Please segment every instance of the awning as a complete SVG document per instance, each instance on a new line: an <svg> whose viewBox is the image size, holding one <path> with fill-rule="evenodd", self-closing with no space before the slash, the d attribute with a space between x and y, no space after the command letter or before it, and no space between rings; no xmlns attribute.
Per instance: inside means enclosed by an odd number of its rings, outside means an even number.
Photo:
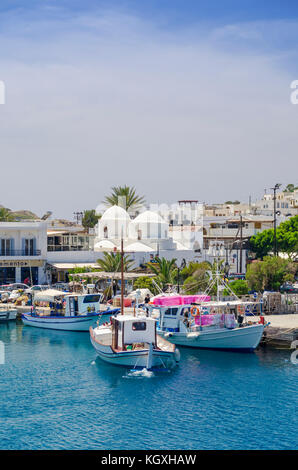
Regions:
<svg viewBox="0 0 298 470"><path fill-rule="evenodd" d="M81 278L85 279L89 278L98 279L115 279L120 280L121 278L121 272L106 272L102 271L100 272L96 272L76 273L72 275L76 278ZM124 272L123 275L124 275L124 279L129 280L137 279L137 278L146 276L147 277L153 277L157 276L155 274L143 273L128 272Z"/></svg>
<svg viewBox="0 0 298 470"><path fill-rule="evenodd" d="M49 264L57 269L65 270L69 269L78 268L76 267L82 268L86 267L91 268L99 268L99 265L95 263L85 262L87 263L47 263Z"/></svg>
<svg viewBox="0 0 298 470"><path fill-rule="evenodd" d="M66 295L68 293L53 289L49 289L47 290L35 293L34 294L34 301L39 301L52 302L58 297L62 297Z"/></svg>

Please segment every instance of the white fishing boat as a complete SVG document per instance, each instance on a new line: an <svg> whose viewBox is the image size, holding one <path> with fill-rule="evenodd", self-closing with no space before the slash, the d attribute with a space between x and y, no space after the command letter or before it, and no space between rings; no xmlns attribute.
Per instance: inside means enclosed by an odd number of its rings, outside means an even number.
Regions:
<svg viewBox="0 0 298 470"><path fill-rule="evenodd" d="M17 309L8 307L4 306L6 307L0 307L0 322L3 322L16 320L17 314Z"/></svg>
<svg viewBox="0 0 298 470"><path fill-rule="evenodd" d="M72 331L88 331L90 326L94 324L96 320L101 324L109 321L111 316L118 313L120 309L110 309L101 311L100 306L101 294L78 294L74 293L70 294L56 290L50 289L36 294L34 298L34 305L31 312L22 314L22 320L25 325L42 328Z"/></svg>
<svg viewBox="0 0 298 470"><path fill-rule="evenodd" d="M243 302L232 301L230 302L217 302L203 303L200 305L184 305L168 306L164 307L160 306L150 306L151 316L159 320L157 332L169 341L177 345L197 348L229 350L248 351L253 351L259 344L263 334L264 328L264 324L250 324L242 320L244 316L245 306Z"/></svg>
<svg viewBox="0 0 298 470"><path fill-rule="evenodd" d="M211 281L203 295L207 298L215 285L217 286L217 301L211 301L199 300L186 305L184 296L177 296L171 297L159 296L149 304L149 314L158 320L158 334L174 344L196 348L225 350L252 351L259 345L264 331L264 317L260 317L260 323L248 322L245 314L252 310L255 304L251 302L244 302L235 295L226 282L222 278L218 271ZM220 301L220 293L224 288L228 290L230 294L236 300L226 301Z"/></svg>
<svg viewBox="0 0 298 470"><path fill-rule="evenodd" d="M156 319L149 318L144 315L136 317L131 315L119 315L111 318L111 324L99 326L95 328L90 327L90 336L91 342L100 358L104 361L114 365L129 367L135 369L172 369L180 359L180 354L174 345L156 334Z"/></svg>

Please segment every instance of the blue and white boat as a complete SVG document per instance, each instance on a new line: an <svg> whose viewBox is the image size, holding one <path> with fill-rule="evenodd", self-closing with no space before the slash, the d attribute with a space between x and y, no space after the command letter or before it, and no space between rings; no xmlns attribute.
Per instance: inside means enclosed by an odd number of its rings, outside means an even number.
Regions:
<svg viewBox="0 0 298 470"><path fill-rule="evenodd" d="M97 321L99 325L110 321L110 317L119 313L119 309L108 309L101 311L100 306L101 294L78 294L74 293L70 294L56 290L51 289L35 294L34 303L31 313L23 313L22 320L25 325L42 328L72 331L89 331L89 328Z"/></svg>

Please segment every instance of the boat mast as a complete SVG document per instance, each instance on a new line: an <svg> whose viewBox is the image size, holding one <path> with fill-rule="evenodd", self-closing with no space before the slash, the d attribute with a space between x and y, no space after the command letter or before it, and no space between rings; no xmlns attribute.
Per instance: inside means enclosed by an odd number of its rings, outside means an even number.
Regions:
<svg viewBox="0 0 298 470"><path fill-rule="evenodd" d="M219 264L217 259L216 261L216 278L217 294L217 301L219 302L220 298L219 300L219 275L220 277L219 268Z"/></svg>
<svg viewBox="0 0 298 470"><path fill-rule="evenodd" d="M123 239L123 235L121 238L121 315L125 314L124 313L124 258Z"/></svg>

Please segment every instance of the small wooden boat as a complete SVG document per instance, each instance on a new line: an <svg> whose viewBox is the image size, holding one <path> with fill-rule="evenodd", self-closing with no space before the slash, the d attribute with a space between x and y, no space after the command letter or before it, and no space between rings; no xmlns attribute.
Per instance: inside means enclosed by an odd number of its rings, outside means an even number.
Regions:
<svg viewBox="0 0 298 470"><path fill-rule="evenodd" d="M31 313L23 313L22 320L25 325L42 328L72 331L88 331L90 326L94 324L97 319L100 324L110 320L110 317L118 313L120 309L111 309L100 311L100 306L101 294L69 294L56 290L51 289L37 294L34 298L34 306Z"/></svg>
<svg viewBox="0 0 298 470"><path fill-rule="evenodd" d="M104 361L114 365L129 367L135 369L170 369L176 366L180 359L180 354L174 345L156 334L156 320L143 316L119 315L111 317L111 323L94 328L90 327L90 336L91 342L99 357Z"/></svg>

